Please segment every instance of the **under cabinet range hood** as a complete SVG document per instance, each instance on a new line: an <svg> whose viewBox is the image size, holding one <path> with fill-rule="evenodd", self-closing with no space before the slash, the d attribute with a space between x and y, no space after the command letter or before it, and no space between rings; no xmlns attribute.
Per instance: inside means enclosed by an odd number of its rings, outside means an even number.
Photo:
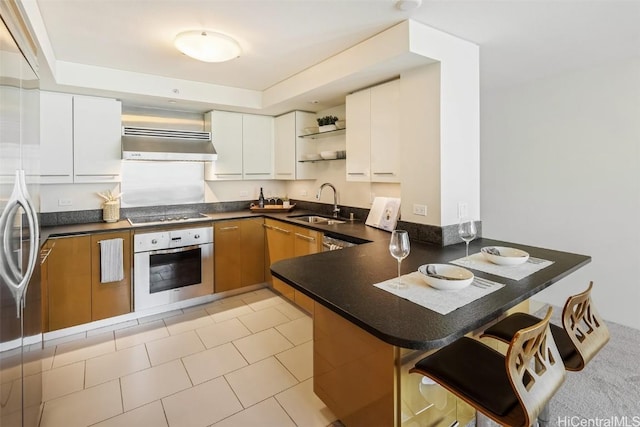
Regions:
<svg viewBox="0 0 640 427"><path fill-rule="evenodd" d="M200 131L150 128L146 127L122 126L122 158L126 160L184 161L213 161L218 158L211 139L211 133Z"/></svg>

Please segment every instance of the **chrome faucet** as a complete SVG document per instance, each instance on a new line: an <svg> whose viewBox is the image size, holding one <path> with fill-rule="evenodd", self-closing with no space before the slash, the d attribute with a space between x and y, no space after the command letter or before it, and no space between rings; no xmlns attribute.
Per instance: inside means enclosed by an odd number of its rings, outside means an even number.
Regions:
<svg viewBox="0 0 640 427"><path fill-rule="evenodd" d="M331 188L333 191L334 199L333 218L337 218L340 211L340 210L337 205L337 193L336 189L332 184L328 183L325 183L321 185L316 194L316 199L320 201L321 194L324 187L327 186Z"/></svg>

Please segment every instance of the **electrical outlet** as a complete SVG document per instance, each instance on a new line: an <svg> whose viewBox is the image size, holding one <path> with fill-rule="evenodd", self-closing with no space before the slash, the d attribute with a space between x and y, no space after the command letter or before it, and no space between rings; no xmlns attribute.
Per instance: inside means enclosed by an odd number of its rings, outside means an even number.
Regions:
<svg viewBox="0 0 640 427"><path fill-rule="evenodd" d="M469 214L468 209L468 204L464 202L459 202L458 205L458 218L468 217Z"/></svg>
<svg viewBox="0 0 640 427"><path fill-rule="evenodd" d="M245 191L240 191L239 196L242 197L248 197L248 191L244 190Z"/></svg>
<svg viewBox="0 0 640 427"><path fill-rule="evenodd" d="M306 196L304 197L308 196L308 193L306 189L303 189L300 194L302 196Z"/></svg>
<svg viewBox="0 0 640 427"><path fill-rule="evenodd" d="M58 206L72 206L72 199L64 199L60 198L62 199L58 199Z"/></svg>
<svg viewBox="0 0 640 427"><path fill-rule="evenodd" d="M414 204L413 207L413 212L415 215L426 216L427 216L427 205L418 204Z"/></svg>

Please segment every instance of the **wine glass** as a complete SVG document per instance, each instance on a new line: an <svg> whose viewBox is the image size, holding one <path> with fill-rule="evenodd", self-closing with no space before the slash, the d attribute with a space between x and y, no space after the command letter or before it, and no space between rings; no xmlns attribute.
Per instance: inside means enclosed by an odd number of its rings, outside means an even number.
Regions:
<svg viewBox="0 0 640 427"><path fill-rule="evenodd" d="M469 249L469 243L477 237L477 231L475 223L472 219L466 218L461 218L459 224L458 229L458 233L460 237L466 244L466 255L464 261L468 263Z"/></svg>
<svg viewBox="0 0 640 427"><path fill-rule="evenodd" d="M408 256L410 252L410 243L409 239L408 232L404 230L393 230L391 236L389 246L389 250L392 256L397 259L398 263L398 279L401 275L401 264L402 260ZM398 281L397 283L394 283L393 287L397 289L405 286L402 282Z"/></svg>

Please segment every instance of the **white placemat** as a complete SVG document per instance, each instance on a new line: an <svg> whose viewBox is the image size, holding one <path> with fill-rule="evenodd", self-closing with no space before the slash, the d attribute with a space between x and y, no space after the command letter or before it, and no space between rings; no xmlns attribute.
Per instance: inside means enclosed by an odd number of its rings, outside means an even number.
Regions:
<svg viewBox="0 0 640 427"><path fill-rule="evenodd" d="M519 265L511 266L507 266L494 264L487 260L481 252L470 255L467 260L463 257L449 262L469 269L473 269L514 280L520 280L528 276L553 264L554 262L538 258L530 257L527 262Z"/></svg>
<svg viewBox="0 0 640 427"><path fill-rule="evenodd" d="M395 278L379 283L374 284L374 286L429 309L443 315L447 314L473 301L491 293L505 286L506 285L476 277L472 284L461 290L449 291L438 290L429 286L424 280L419 272L415 272ZM400 289L393 288L393 285L400 280L408 286Z"/></svg>

